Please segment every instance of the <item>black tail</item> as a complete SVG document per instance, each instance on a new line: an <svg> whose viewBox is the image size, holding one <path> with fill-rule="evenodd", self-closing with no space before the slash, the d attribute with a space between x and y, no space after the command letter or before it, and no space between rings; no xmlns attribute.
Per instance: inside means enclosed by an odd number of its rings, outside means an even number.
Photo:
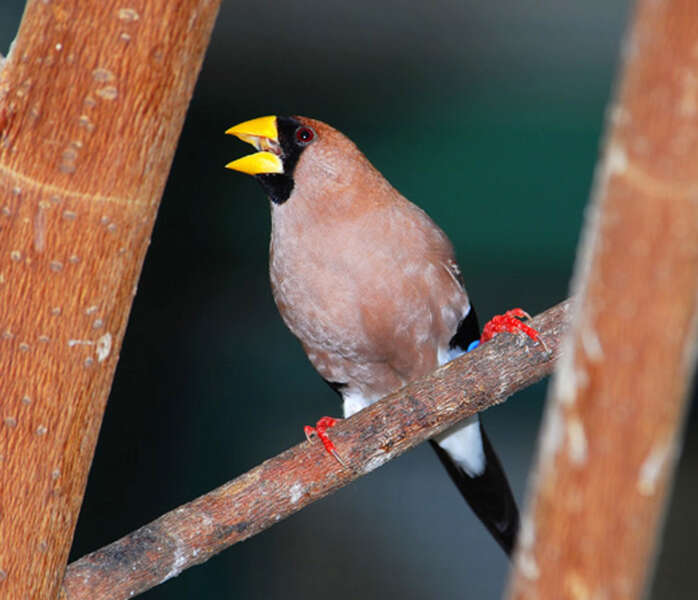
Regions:
<svg viewBox="0 0 698 600"><path fill-rule="evenodd" d="M473 511L483 523L508 556L511 556L519 529L519 516L517 507L501 464L481 424L480 429L486 461L485 471L479 476L471 477L451 458L449 454L434 441L429 441L455 484Z"/></svg>

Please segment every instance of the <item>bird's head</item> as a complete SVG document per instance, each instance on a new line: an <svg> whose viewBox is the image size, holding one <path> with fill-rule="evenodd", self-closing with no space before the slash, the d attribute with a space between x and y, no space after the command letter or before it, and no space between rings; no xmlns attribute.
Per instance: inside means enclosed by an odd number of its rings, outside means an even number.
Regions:
<svg viewBox="0 0 698 600"><path fill-rule="evenodd" d="M351 177L356 166L368 162L349 139L323 122L299 116L266 116L243 122L225 131L254 146L259 151L228 163L225 167L252 175L260 182L275 204L280 205L287 201L300 181L306 193L332 179L338 183Z"/></svg>

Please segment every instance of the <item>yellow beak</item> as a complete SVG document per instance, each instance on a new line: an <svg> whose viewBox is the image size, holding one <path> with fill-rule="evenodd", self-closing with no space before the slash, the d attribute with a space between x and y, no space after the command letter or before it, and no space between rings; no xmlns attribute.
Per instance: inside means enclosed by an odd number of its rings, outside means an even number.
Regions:
<svg viewBox="0 0 698 600"><path fill-rule="evenodd" d="M275 116L267 116L243 122L228 129L225 133L235 136L242 140L255 146L260 151L243 157L224 165L228 168L252 175L279 173L284 173L283 164L279 155L279 144L278 133Z"/></svg>

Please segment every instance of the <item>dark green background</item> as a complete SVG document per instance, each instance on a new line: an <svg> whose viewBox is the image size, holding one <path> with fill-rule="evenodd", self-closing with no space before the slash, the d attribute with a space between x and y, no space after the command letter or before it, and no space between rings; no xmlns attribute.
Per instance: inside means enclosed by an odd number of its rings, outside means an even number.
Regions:
<svg viewBox="0 0 698 600"><path fill-rule="evenodd" d="M325 414L341 414L338 400L315 373L277 315L267 280L268 205L254 180L222 168L249 148L222 134L229 125L265 114L302 114L325 120L346 133L403 194L426 209L453 239L471 295L483 319L518 304L535 313L565 298L625 24L627 3L620 0L503 0L495 2L341 2L316 0L311 2L225 2L187 119L141 279L76 533L73 559L100 546L228 480L302 439L302 426ZM288 599L330 596L336 600L355 598L498 598L505 583L507 564L501 551L474 519L428 449L423 446L286 521L144 595L149 599L219 598ZM693 598L694 542L698 536L696 473L698 439L695 418L690 427L653 594L655 598ZM541 383L484 416L519 499L523 497L545 393ZM6 0L0 6L0 49L6 50L20 21L22 2Z"/></svg>

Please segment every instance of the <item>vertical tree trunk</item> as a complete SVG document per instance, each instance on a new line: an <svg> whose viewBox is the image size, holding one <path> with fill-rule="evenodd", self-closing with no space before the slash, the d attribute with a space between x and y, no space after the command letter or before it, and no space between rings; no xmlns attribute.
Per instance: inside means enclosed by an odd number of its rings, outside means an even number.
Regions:
<svg viewBox="0 0 698 600"><path fill-rule="evenodd" d="M577 299L572 331L552 386L531 501L524 518L509 599L640 599L652 569L658 532L678 450L687 393L695 365L695 340L698 317L698 9L695 0L639 1L633 28L625 50L624 77L610 114L609 133L577 265L574 287Z"/></svg>
<svg viewBox="0 0 698 600"><path fill-rule="evenodd" d="M136 285L174 150L218 7L216 0L136 0L132 2L65 0L29 0L16 41L0 72L0 598L54 598L58 594L95 444Z"/></svg>

